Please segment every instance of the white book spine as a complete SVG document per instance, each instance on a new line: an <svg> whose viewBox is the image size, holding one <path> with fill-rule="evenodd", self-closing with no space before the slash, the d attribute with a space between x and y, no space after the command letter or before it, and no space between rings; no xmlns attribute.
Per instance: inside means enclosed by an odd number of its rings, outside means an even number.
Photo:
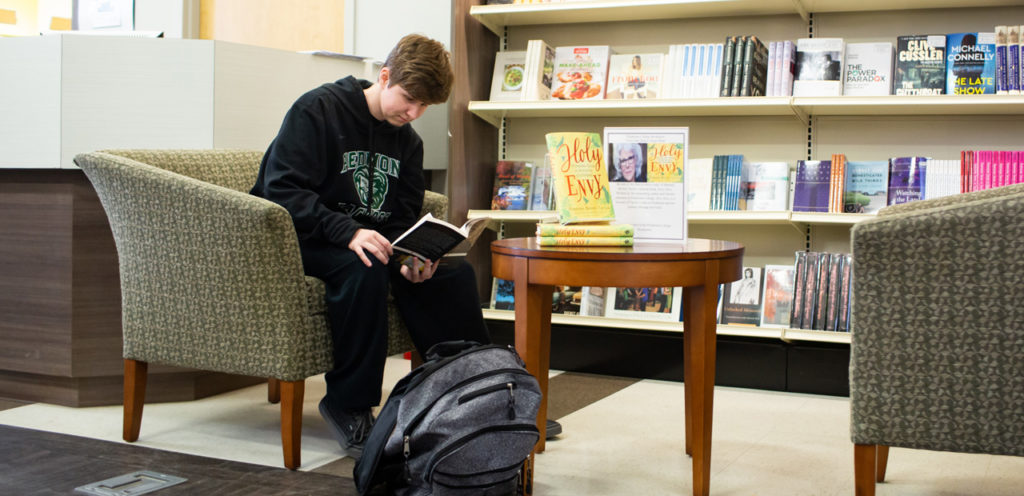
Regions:
<svg viewBox="0 0 1024 496"><path fill-rule="evenodd" d="M707 95L712 98L720 96L720 88L722 73L721 74L722 65L723 49L724 45L721 43L713 44L714 50L714 58L712 66L713 74L710 81Z"/></svg>
<svg viewBox="0 0 1024 496"><path fill-rule="evenodd" d="M775 63L778 56L778 42L774 41L769 42L769 49L766 80L767 80L766 91L766 96L772 97L777 96L776 92L775 77L777 73Z"/></svg>

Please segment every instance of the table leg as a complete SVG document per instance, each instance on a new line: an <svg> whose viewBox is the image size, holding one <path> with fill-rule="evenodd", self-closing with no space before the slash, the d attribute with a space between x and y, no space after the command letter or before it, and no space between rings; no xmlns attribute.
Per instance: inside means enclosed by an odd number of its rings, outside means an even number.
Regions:
<svg viewBox="0 0 1024 496"><path fill-rule="evenodd" d="M694 389L689 386L692 375L690 368L693 362L689 359L692 347L691 337L694 333L689 331L684 327L683 341L684 361L684 375L683 379L684 385L684 436L685 452L688 456L692 456L692 442L693 434L692 425L693 419L692 408L694 401L691 395ZM689 308L691 305L688 300L691 293L684 289L683 298L683 308Z"/></svg>
<svg viewBox="0 0 1024 496"><path fill-rule="evenodd" d="M550 362L550 328L553 286L528 284L528 260L524 258L516 259L514 270L515 274L515 347L526 365L527 370L537 379L542 395L537 418L537 424L541 437L535 447L535 453L544 452L545 445L548 392L548 377Z"/></svg>
<svg viewBox="0 0 1024 496"><path fill-rule="evenodd" d="M691 415L693 494L697 496L707 496L709 493L715 363L717 328L716 322L718 262L713 260L705 263L705 282L703 286L684 288L684 302L685 334L691 334L688 349L683 359L691 365L685 368L690 373L684 388L690 391L686 396L687 401L692 400L692 406L688 409Z"/></svg>

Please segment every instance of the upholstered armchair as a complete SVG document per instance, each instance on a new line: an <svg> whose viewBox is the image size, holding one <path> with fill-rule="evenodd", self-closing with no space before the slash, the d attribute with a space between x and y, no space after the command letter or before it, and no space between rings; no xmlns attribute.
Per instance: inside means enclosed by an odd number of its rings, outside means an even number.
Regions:
<svg viewBox="0 0 1024 496"><path fill-rule="evenodd" d="M877 218L857 224L852 231L854 290L850 375L851 435L854 444L856 493L873 496L876 482L884 481L889 446L935 450L1024 456L1024 272L1024 184L883 208Z"/></svg>
<svg viewBox="0 0 1024 496"><path fill-rule="evenodd" d="M268 400L281 403L281 429L285 466L293 470L299 466L304 379L332 369L331 339L327 321L323 281L304 275L295 229L284 207L247 194L257 175L262 155L260 151L218 150L118 150L78 155L75 160L93 184L108 217L117 248L121 278L124 373L124 439L132 443L139 437L148 362L269 378ZM392 304L390 309L389 352L396 353L414 349L410 339ZM447 198L427 191L423 208L439 218L447 217Z"/></svg>

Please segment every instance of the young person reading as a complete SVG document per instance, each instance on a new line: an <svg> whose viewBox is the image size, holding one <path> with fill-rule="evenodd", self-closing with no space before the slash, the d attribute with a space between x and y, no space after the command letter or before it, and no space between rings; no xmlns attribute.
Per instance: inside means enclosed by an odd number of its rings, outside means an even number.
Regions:
<svg viewBox="0 0 1024 496"><path fill-rule="evenodd" d="M327 310L333 341L334 369L325 374L327 390L319 409L347 454L358 458L373 421L370 409L380 403L387 344L387 299L390 291L417 349L422 353L437 342L460 339L488 343L490 339L482 315L473 269L464 262L448 266L417 259L408 265L400 263L390 243L418 220L424 194L423 143L409 123L420 117L428 105L446 102L454 80L449 54L439 42L414 34L400 39L373 82L348 77L309 91L294 103L264 157L252 194L280 204L290 212L297 232L305 273L325 281Z"/></svg>

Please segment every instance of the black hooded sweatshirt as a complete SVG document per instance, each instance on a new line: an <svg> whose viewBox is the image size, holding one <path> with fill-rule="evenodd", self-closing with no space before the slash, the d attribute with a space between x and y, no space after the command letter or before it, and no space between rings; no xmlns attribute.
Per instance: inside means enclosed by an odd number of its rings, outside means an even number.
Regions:
<svg viewBox="0 0 1024 496"><path fill-rule="evenodd" d="M422 140L409 124L398 127L372 117L363 91L373 83L350 76L309 91L296 101L286 115L277 137L273 140L263 158L257 180L250 193L282 205L291 215L300 240L322 240L346 247L358 228L375 229L392 241L416 221L422 206L424 184L422 168L423 150Z"/></svg>

